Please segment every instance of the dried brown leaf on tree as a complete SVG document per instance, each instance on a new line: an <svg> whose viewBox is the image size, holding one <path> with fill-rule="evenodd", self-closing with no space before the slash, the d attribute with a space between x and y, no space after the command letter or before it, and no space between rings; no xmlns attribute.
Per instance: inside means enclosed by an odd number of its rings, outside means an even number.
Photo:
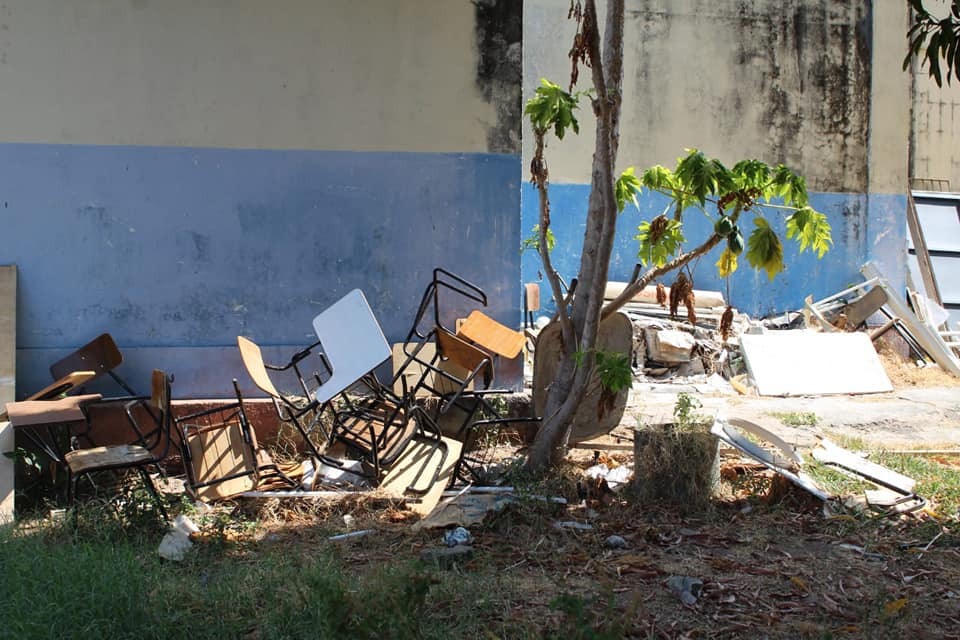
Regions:
<svg viewBox="0 0 960 640"><path fill-rule="evenodd" d="M666 309L667 303L667 296L666 289L663 284L658 282L656 285L656 300L657 304Z"/></svg>
<svg viewBox="0 0 960 640"><path fill-rule="evenodd" d="M680 272L677 278L670 288L669 300L670 306L670 317L675 320L680 303L686 303L687 295L692 293L692 284L684 272Z"/></svg>
<svg viewBox="0 0 960 640"><path fill-rule="evenodd" d="M697 320L695 305L695 295L693 290L691 287L684 297L684 304L687 310L687 315L688 319L691 324L696 324Z"/></svg>
<svg viewBox="0 0 960 640"><path fill-rule="evenodd" d="M733 325L734 314L732 306L727 306L721 317L719 329L723 341L726 341L730 336Z"/></svg>

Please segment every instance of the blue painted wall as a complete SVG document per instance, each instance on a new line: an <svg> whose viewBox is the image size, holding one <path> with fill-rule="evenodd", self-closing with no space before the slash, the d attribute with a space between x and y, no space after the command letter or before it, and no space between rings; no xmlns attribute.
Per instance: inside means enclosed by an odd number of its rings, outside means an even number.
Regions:
<svg viewBox="0 0 960 640"><path fill-rule="evenodd" d="M784 258L786 269L771 282L764 272L755 272L743 256L738 271L729 279L729 300L737 309L757 317L801 308L806 295L819 299L862 281L858 268L868 259L876 260L896 287L904 283L905 227L902 216L906 206L906 197L901 195L813 193L810 205L827 215L833 229L834 248L819 260L809 251L799 255L795 241L784 241ZM550 184L551 222L557 242L553 255L555 266L568 282L579 270L580 250L584 236L589 184ZM644 193L640 200L640 211L630 205L621 215L609 273L609 279L624 281L629 278L637 261L636 229L641 221L650 219L664 211L668 201L663 195ZM722 251L719 247L698 261L694 268L695 287L704 290L719 290L727 297L728 285L718 277L715 265ZM522 235L527 238L538 219L538 197L534 187L526 183L522 188ZM690 211L685 217L685 235L691 248L712 230L712 222L698 212ZM523 253L522 274L524 283L539 281L541 261L534 251ZM785 220L771 211L766 217L784 238ZM741 224L745 238L753 228L752 221ZM547 303L548 287L542 286L543 303ZM668 285L676 276L669 275L664 283Z"/></svg>
<svg viewBox="0 0 960 640"><path fill-rule="evenodd" d="M391 342L404 337L433 266L445 266L484 287L491 299L490 314L515 325L519 300L520 156L489 154L235 150L197 148L0 144L0 263L18 264L18 398L49 383L48 364L100 333L110 331L125 354L124 377L138 389L145 389L149 370L158 365L176 373L175 396L218 397L230 394L230 378L242 375L234 341L239 333L276 348L277 355L312 341L311 318L351 289L363 289ZM500 382L517 383L516 371Z"/></svg>

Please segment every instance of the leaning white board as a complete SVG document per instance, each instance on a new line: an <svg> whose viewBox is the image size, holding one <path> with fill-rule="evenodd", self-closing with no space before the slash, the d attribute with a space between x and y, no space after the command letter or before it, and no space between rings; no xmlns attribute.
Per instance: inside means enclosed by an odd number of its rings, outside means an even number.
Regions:
<svg viewBox="0 0 960 640"><path fill-rule="evenodd" d="M16 318L16 296L17 274L16 266L0 266L0 412L3 412L6 403L15 401ZM0 421L0 524L12 521L14 513L14 460L1 454L15 449L13 428L8 421Z"/></svg>
<svg viewBox="0 0 960 640"><path fill-rule="evenodd" d="M391 350L379 324L362 292L356 288L313 319L313 326L332 369L332 375L315 393L316 400L323 404L351 386L361 378L391 357Z"/></svg>
<svg viewBox="0 0 960 640"><path fill-rule="evenodd" d="M770 331L764 334L743 334L740 338L741 349L748 368L761 396L789 396L876 393L892 391L892 385L883 368L870 337L864 333L823 333L803 330Z"/></svg>

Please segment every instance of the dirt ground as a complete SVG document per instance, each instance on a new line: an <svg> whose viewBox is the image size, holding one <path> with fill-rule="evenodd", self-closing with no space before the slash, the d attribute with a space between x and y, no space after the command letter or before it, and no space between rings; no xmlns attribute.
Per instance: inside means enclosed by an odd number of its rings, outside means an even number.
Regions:
<svg viewBox="0 0 960 640"><path fill-rule="evenodd" d="M627 494L594 489L582 479L583 470L596 460L595 444L607 445L602 455L613 464L632 464L632 437L635 426L669 416L682 385L635 388L620 426L609 435L570 452L570 465L553 487L537 489L567 499L567 505L523 498L469 528L474 540L472 559L447 570L424 566L454 581L475 580L498 604L498 616L489 620L489 638L530 637L619 638L960 638L960 539L956 517L938 518L926 512L889 518L831 507L732 454L724 453L719 494L708 511L690 515L675 507L636 504ZM769 398L702 394L703 413L750 418L804 449L818 432L857 438L875 446L945 447L960 449L960 380L897 366L890 372L896 389L891 393L857 397ZM333 545L350 568L362 573L391 562L415 562L423 550L441 547L442 530L413 531L418 516L396 504L359 499L330 504L274 499L248 502L241 507L259 519L256 544L282 544L309 554L320 545ZM816 425L787 425L783 415L800 412L816 415ZM373 534L336 543L327 542L328 535L369 528ZM687 577L694 587L685 602L670 585ZM942 456L938 462L955 466L960 457ZM623 548L611 547L610 536L622 537ZM556 523L573 521L582 528L558 528ZM558 596L565 596L570 607L558 605Z"/></svg>

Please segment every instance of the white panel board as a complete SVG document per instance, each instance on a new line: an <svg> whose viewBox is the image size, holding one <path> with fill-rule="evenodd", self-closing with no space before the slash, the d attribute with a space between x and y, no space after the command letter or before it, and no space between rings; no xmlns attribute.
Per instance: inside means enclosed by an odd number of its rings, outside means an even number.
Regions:
<svg viewBox="0 0 960 640"><path fill-rule="evenodd" d="M16 328L16 296L17 274L16 266L0 266L0 412L7 402L15 401ZM0 454L0 524L13 520L14 504L14 461ZM14 438L13 429L9 422L0 421L0 453L14 450Z"/></svg>
<svg viewBox="0 0 960 640"><path fill-rule="evenodd" d="M761 396L786 396L875 393L892 391L892 385L884 370L870 338L865 333L822 333L810 331L795 330L742 335L740 339L741 347L748 369Z"/></svg>
<svg viewBox="0 0 960 640"><path fill-rule="evenodd" d="M313 326L332 369L332 377L318 388L315 395L318 402L325 403L354 384L362 377L391 357L391 351L379 324L362 292L356 288L313 319Z"/></svg>

